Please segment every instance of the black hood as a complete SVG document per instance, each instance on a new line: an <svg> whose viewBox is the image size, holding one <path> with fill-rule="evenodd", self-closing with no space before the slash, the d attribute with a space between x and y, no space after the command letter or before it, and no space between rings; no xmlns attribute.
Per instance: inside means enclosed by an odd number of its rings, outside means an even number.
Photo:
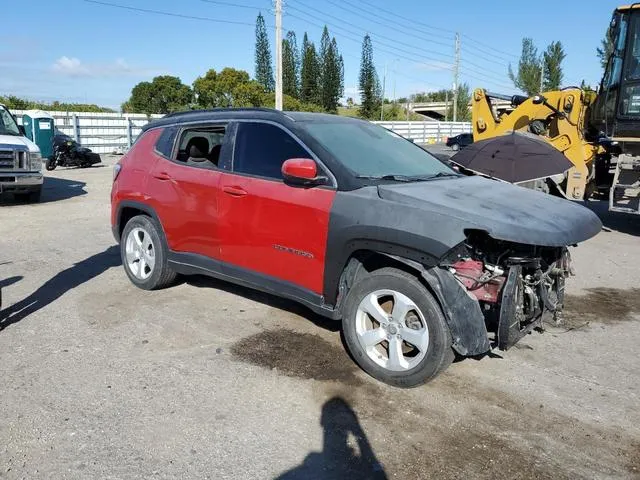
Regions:
<svg viewBox="0 0 640 480"><path fill-rule="evenodd" d="M498 181L473 176L469 177L435 179L431 181L378 185L378 194L382 199L407 205L440 216L448 217L460 224L461 228L485 230L492 238L526 244L556 247L570 245L584 241L596 235L603 228L599 218L587 208L568 200Z"/></svg>

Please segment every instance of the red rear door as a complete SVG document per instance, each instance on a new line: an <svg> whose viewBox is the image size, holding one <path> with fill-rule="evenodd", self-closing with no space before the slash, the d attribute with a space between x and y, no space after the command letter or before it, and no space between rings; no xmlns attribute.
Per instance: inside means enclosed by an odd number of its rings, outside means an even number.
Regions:
<svg viewBox="0 0 640 480"><path fill-rule="evenodd" d="M219 232L220 236L221 260L229 265L243 268L295 284L317 293L322 294L324 266L330 209L335 195L335 189L326 187L303 188L286 185L283 181L280 170L282 163L289 158L310 158L308 151L287 132L278 126L266 123L238 123L233 160L233 172L220 173Z"/></svg>

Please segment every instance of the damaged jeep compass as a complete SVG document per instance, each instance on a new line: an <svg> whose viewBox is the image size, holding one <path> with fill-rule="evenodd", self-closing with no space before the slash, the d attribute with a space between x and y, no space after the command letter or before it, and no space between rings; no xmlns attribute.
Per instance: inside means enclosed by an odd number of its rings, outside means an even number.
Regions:
<svg viewBox="0 0 640 480"><path fill-rule="evenodd" d="M563 199L477 176L461 176L420 147L370 122L322 114L280 112L266 109L225 109L172 114L148 125L127 154L115 167L111 198L113 234L120 243L124 270L133 283L144 290L169 286L178 275L205 274L289 298L326 317L341 322L346 345L356 362L373 377L394 386L413 387L432 379L450 365L455 356L479 356L494 348L507 349L548 317L557 316L562 309L564 284L571 265L567 247L589 239L601 230L601 222L590 210Z"/></svg>

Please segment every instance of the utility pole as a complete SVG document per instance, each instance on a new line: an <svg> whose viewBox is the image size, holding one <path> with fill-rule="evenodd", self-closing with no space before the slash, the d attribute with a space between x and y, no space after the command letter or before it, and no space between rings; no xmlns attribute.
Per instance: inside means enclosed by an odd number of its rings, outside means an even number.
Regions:
<svg viewBox="0 0 640 480"><path fill-rule="evenodd" d="M453 91L453 121L456 122L457 120L458 96L459 69L460 61L460 38L458 33L456 33L455 38L455 59L454 68Z"/></svg>
<svg viewBox="0 0 640 480"><path fill-rule="evenodd" d="M448 100L449 102L448 95L448 90L445 90L445 122L449 121L448 120Z"/></svg>
<svg viewBox="0 0 640 480"><path fill-rule="evenodd" d="M387 68L387 64L385 61L385 66L383 80L382 94L381 111L381 115L380 120L383 121L384 119L384 106L385 94L386 84Z"/></svg>
<svg viewBox="0 0 640 480"><path fill-rule="evenodd" d="M540 93L541 95L543 91L544 73L544 54L541 60L541 69L540 88Z"/></svg>
<svg viewBox="0 0 640 480"><path fill-rule="evenodd" d="M276 42L276 62L275 95L275 106L276 110L283 110L283 94L282 85L283 81L282 68L282 40L281 36L282 32L282 0L275 0L275 22L276 36L275 34Z"/></svg>

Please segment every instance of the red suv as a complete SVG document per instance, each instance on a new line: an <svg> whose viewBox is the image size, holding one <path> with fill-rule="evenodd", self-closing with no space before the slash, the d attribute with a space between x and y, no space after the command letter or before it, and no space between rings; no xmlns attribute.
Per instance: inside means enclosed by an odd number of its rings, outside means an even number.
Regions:
<svg viewBox="0 0 640 480"><path fill-rule="evenodd" d="M147 125L131 150L115 167L112 194L112 228L121 248L123 266L132 283L145 290L169 286L178 274L205 274L259 289L303 303L317 313L342 322L346 344L357 363L372 376L393 385L407 387L425 383L447 367L455 355L481 355L495 346L505 349L562 308L562 294L569 265L566 247L595 235L602 226L594 214L579 205L519 187L479 177L462 176L423 149L389 131L365 121L323 114L287 113L263 109L234 109L178 113Z"/></svg>

